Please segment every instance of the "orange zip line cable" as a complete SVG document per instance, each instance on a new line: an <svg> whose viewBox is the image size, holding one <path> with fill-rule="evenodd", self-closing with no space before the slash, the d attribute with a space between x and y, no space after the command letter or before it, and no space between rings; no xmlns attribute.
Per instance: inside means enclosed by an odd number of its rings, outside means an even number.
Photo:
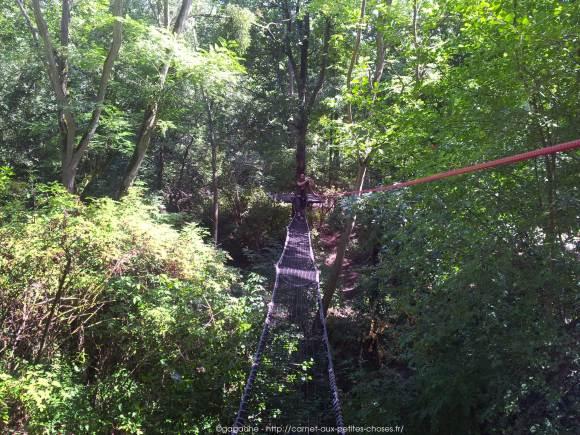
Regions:
<svg viewBox="0 0 580 435"><path fill-rule="evenodd" d="M343 192L329 195L324 195L329 197L357 195L374 192L388 191L392 191L415 185L427 183L454 176L486 170L505 165L512 164L522 161L542 156L569 151L580 148L580 139L575 140L514 155L486 162L447 171L428 176L419 178L404 182L396 182L388 185L372 188L360 190Z"/></svg>

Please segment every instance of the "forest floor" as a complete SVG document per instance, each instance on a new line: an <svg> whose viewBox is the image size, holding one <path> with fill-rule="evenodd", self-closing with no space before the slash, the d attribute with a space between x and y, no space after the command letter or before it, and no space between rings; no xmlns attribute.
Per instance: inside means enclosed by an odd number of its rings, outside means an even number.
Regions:
<svg viewBox="0 0 580 435"><path fill-rule="evenodd" d="M339 231L334 230L328 225L324 224L319 229L319 242L324 258L324 265L328 268L330 268L336 259L337 246L340 240L341 234ZM348 257L348 250L343 262L343 266L339 284L339 290L343 292L343 296L347 298L353 297L356 293L359 274L356 269L352 259ZM356 238L355 237L354 231L350 239Z"/></svg>

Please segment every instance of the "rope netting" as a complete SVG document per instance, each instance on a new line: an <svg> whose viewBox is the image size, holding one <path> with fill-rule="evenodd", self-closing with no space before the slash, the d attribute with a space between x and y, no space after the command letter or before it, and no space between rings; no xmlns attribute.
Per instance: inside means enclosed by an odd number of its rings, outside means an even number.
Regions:
<svg viewBox="0 0 580 435"><path fill-rule="evenodd" d="M301 426L300 433L319 433L316 429L304 431L303 427L335 427L337 433L344 434L344 426L325 320L323 313L318 271L315 264L308 223L301 211L295 214L288 226L286 240L282 254L276 265L276 276L270 304L234 424L232 433L241 433L244 425L261 427L286 425Z"/></svg>

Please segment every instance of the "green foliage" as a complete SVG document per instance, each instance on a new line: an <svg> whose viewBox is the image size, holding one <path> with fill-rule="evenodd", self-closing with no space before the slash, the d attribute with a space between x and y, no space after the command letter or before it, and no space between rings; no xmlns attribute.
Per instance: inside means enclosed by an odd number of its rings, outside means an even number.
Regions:
<svg viewBox="0 0 580 435"><path fill-rule="evenodd" d="M0 194L2 194L7 190L9 183L10 180L13 175L13 170L9 167L0 167Z"/></svg>
<svg viewBox="0 0 580 435"><path fill-rule="evenodd" d="M4 382L1 390L0 407L4 428L25 429L32 432L59 431L86 433L121 430L129 433L185 431L192 434L200 430L195 421L217 421L231 399L237 399L244 372L237 348L244 343L252 342L259 306L252 294L261 288L258 280L234 297L230 291L240 278L224 264L226 255L203 242L204 232L192 223L179 231L162 222L164 218L134 193L119 203L104 198L84 205L57 185L38 185L36 189L35 208L19 213L0 227L0 305L3 321L1 340L3 347L2 369ZM233 362L225 367L221 362L225 356ZM191 391L197 391L192 401Z"/></svg>
<svg viewBox="0 0 580 435"><path fill-rule="evenodd" d="M377 352L385 352L380 370L364 369L354 377L377 377L373 382L355 387L347 409L352 418L377 423L381 421L412 421L408 428L413 433L507 433L537 431L544 433L565 433L571 430L578 413L576 395L578 354L572 350L578 320L573 308L577 303L577 283L578 265L574 248L565 242L567 236L557 241L550 237L543 216L537 214L534 172L521 167L439 185L412 189L407 192L378 195L362 201L358 208L363 217L360 240L380 248L375 265L365 278L366 293L358 302L364 313L391 326L380 338ZM559 214L559 232L567 235L575 226L574 211L561 207ZM379 393L383 387L405 398L395 406ZM573 163L567 160L560 169L565 186ZM363 403L374 403L369 409ZM357 249L365 249L362 241ZM559 378L562 369L567 375Z"/></svg>
<svg viewBox="0 0 580 435"><path fill-rule="evenodd" d="M250 30L256 19L255 15L249 10L234 4L227 4L224 9L225 14L229 17L229 21L226 25L230 30L231 37L227 38L237 42L240 52L243 53L247 50L251 42Z"/></svg>
<svg viewBox="0 0 580 435"><path fill-rule="evenodd" d="M97 130L79 166L76 182L81 198L59 188L62 149L57 106L33 32L15 1L0 0L0 391L0 430L36 433L213 433L216 423L231 424L269 297L262 277L271 275L282 246L290 207L273 204L265 193L293 189L296 131L305 118L308 171L322 191L350 190L361 163L367 166L366 187L410 179L579 137L580 131L578 57L580 2L555 0L478 0L366 1L365 17L360 21L361 0L292 0L271 5L253 0L194 2L183 32L176 36L164 22L165 3L172 22L181 2L124 1L122 47L112 73ZM579 419L578 314L578 154L568 153L486 173L392 193L343 201L333 212L319 208L322 235L336 236L349 212L359 216L347 258L356 276L355 296L329 312L329 327L347 424L405 425L405 432L450 434L573 433ZM109 0L73 1L69 44L59 47L61 2L40 2L58 55L68 55L68 94L78 125L76 143L90 120L100 74L111 40L112 18ZM288 392L311 369L308 365L288 367L273 356L263 363L280 375L279 379L261 379L266 390L254 397L260 414L279 419L290 402L265 403L265 393ZM139 171L139 188L121 202L113 201L146 113L154 105L158 111L150 146ZM306 114L299 111L320 79L325 25L330 24L328 60L319 94ZM214 175L219 207L218 249L208 246ZM287 357L296 346L296 335L278 337L279 358ZM359 29L361 35L349 87L346 81ZM35 23L29 2L23 2L25 10ZM309 68L300 71L304 53ZM159 80L167 64L167 80Z"/></svg>
<svg viewBox="0 0 580 435"><path fill-rule="evenodd" d="M289 220L290 208L280 205L273 205L271 199L266 196L265 192L258 190L252 190L247 192L239 191L233 195L225 195L224 208L239 214L231 216L227 214L223 218L225 222L231 222L230 226L225 224L222 229L225 235L224 247L234 255L239 264L247 265L254 271L264 276L271 276L273 272L272 266L278 259L285 236L285 228ZM229 204L230 201L238 203ZM233 239L234 243L228 242Z"/></svg>
<svg viewBox="0 0 580 435"><path fill-rule="evenodd" d="M342 302L357 313L349 319L349 330L360 330L358 348L353 339L336 342L345 365L338 375L348 377L345 409L346 419L373 424L402 424L409 433L570 433L578 416L577 384L578 356L573 344L577 339L578 316L572 312L577 305L578 245L572 240L578 229L576 213L578 160L575 154L528 161L520 165L388 194L370 195L357 201L345 201L331 219L356 211L360 224L347 258L356 263L359 293L355 301ZM316 127L332 149L354 164L370 154L369 184L387 184L578 138L578 84L570 44L577 40L578 4L555 1L477 1L427 2L369 4L358 63L354 68L352 88L325 100L326 111ZM370 86L377 59L376 32L381 30L385 45L385 68L380 83ZM349 122L344 115L347 103L351 103L355 122ZM343 40L352 51L353 40Z"/></svg>

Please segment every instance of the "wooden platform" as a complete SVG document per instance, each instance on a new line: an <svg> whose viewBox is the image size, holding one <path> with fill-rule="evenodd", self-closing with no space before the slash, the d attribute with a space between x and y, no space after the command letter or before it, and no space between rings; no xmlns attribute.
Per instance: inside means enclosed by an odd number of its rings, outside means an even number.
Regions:
<svg viewBox="0 0 580 435"><path fill-rule="evenodd" d="M269 193L268 195L272 200L280 202L289 203L293 203L294 199L297 195L294 193ZM316 195L312 194L307 194L307 204L319 204L324 202L324 199Z"/></svg>

